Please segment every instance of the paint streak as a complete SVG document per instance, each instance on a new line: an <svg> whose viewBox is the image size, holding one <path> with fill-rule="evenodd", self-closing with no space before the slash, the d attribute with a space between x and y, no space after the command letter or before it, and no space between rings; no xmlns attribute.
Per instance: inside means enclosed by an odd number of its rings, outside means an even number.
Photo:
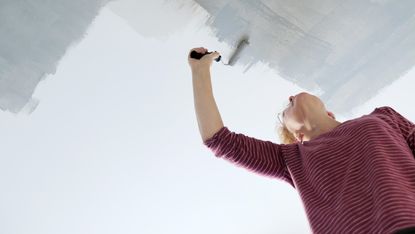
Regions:
<svg viewBox="0 0 415 234"><path fill-rule="evenodd" d="M337 112L345 112L375 96L381 89L389 85L408 71L415 63L415 1L408 0L404 1L373 0L333 1L320 0L308 1L255 1L245 0L224 2L216 0L196 0L196 2L211 14L211 18L205 23L214 28L220 41L225 41L231 44L242 35L248 32L250 36L250 48L240 62L248 67L258 62L268 63L271 68L278 70L282 77L295 83L305 89L320 95L323 100Z"/></svg>
<svg viewBox="0 0 415 234"><path fill-rule="evenodd" d="M46 75L55 73L59 61L63 56L69 47L81 39L92 21L98 13L99 9L106 4L109 0L75 0L67 1L63 0L47 1L41 1L29 0L25 1L7 0L2 0L0 6L0 109L17 113L23 110L30 113L37 105L39 102L31 97L37 85Z"/></svg>

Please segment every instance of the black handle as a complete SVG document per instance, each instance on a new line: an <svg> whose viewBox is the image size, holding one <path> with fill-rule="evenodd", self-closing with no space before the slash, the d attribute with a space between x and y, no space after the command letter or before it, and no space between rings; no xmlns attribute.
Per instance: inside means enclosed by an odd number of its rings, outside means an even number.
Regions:
<svg viewBox="0 0 415 234"><path fill-rule="evenodd" d="M204 54L199 53L195 51L192 51L190 55L191 58L198 59L198 60L202 58L203 56L207 54L211 54L213 52L208 52ZM221 56L220 56L214 60L217 62L219 62L221 58Z"/></svg>

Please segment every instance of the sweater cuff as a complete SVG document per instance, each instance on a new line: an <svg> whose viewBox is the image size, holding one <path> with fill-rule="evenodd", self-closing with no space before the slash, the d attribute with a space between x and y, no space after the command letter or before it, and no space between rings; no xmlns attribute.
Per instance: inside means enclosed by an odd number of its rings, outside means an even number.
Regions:
<svg viewBox="0 0 415 234"><path fill-rule="evenodd" d="M204 145L208 147L209 148L213 148L216 144L217 146L218 141L229 133L229 129L225 126L219 130L211 137L207 139L204 141Z"/></svg>

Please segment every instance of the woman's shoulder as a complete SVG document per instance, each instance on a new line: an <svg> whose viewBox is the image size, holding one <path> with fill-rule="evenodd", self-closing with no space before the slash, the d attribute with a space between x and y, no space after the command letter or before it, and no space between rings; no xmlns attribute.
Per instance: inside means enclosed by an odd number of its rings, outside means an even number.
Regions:
<svg viewBox="0 0 415 234"><path fill-rule="evenodd" d="M395 109L389 106L379 106L381 107L377 107L370 113L372 114L381 113L379 114L392 115L398 113Z"/></svg>

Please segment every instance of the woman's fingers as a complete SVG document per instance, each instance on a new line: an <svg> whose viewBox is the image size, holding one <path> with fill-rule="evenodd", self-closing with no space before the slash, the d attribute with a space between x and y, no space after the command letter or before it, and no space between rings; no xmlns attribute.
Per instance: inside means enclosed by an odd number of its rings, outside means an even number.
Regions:
<svg viewBox="0 0 415 234"><path fill-rule="evenodd" d="M213 58L211 59L215 59L219 57L220 55L220 53L216 51L213 52L209 55Z"/></svg>
<svg viewBox="0 0 415 234"><path fill-rule="evenodd" d="M203 47L197 47L199 48L194 48L190 51L195 51L199 53L206 53L207 51L207 49Z"/></svg>
<svg viewBox="0 0 415 234"><path fill-rule="evenodd" d="M199 48L194 48L190 50L188 60L190 66L193 72L194 71L199 71L209 69L214 59L219 58L220 54L217 51L209 52L209 55L207 49L203 47L197 47ZM196 59L191 57L191 54L194 50L196 53L203 54L203 55L200 59Z"/></svg>
<svg viewBox="0 0 415 234"><path fill-rule="evenodd" d="M198 50L203 53L208 51L207 50L207 49L203 47L200 47L196 49L200 49Z"/></svg>

